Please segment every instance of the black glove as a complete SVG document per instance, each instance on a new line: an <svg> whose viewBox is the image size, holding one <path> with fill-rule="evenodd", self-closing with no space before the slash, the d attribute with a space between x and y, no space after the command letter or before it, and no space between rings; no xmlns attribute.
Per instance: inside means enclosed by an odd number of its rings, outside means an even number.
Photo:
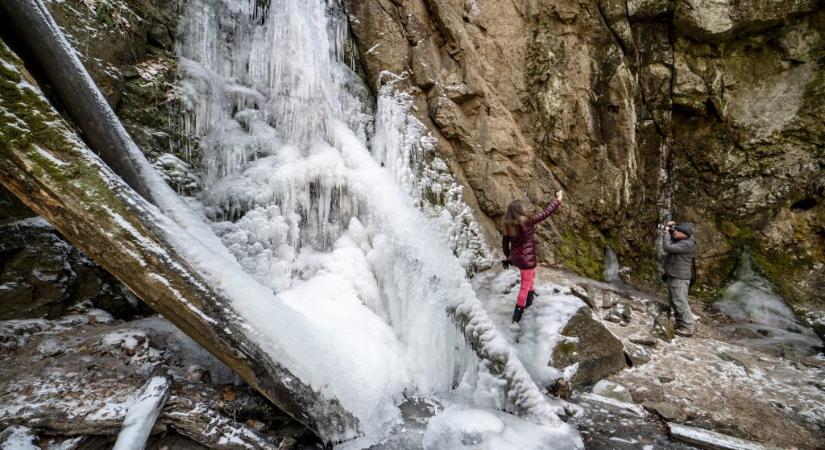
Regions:
<svg viewBox="0 0 825 450"><path fill-rule="evenodd" d="M510 268L511 264L509 260L508 259L504 259L500 261L502 265L505 270Z"/></svg>

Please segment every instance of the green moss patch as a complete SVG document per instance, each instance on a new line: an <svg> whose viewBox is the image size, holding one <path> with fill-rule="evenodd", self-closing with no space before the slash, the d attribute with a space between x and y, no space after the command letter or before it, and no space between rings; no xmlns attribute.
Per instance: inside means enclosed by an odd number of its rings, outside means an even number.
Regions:
<svg viewBox="0 0 825 450"><path fill-rule="evenodd" d="M580 275L598 280L603 279L604 267L604 250L607 243L604 237L593 238L581 235L575 231L567 230L560 237L560 242L557 247L556 250L562 261L565 266Z"/></svg>

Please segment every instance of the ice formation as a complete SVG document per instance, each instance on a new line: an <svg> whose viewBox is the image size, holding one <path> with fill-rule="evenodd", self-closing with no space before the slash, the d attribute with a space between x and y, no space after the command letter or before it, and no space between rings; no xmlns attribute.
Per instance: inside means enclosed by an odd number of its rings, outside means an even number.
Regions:
<svg viewBox="0 0 825 450"><path fill-rule="evenodd" d="M5 429L3 439L0 443L3 450L38 450L41 448L36 443L38 438L34 431L28 428L20 426L12 426Z"/></svg>
<svg viewBox="0 0 825 450"><path fill-rule="evenodd" d="M621 281L619 274L619 267L618 258L616 254L610 246L607 246L605 250L605 265L603 273L604 280L608 282L616 282Z"/></svg>
<svg viewBox="0 0 825 450"><path fill-rule="evenodd" d="M232 268L205 262L198 268L225 281L225 290L262 345L305 382L339 400L343 406L357 416L367 439L377 439L400 420L398 405L407 397L437 395L460 385L485 391L479 406L506 408L511 400L536 413L532 418L566 436L564 447L581 446L578 436L557 418L507 342L496 331L466 277L466 273L489 263L489 254L469 208L461 200L461 189L444 162L430 155L433 144L422 125L409 114L411 100L388 84L380 92L375 113L364 99L368 92L359 78L343 61L347 26L344 15L335 1L272 0L265 9L249 0L190 1L181 24L182 36L178 47L187 128L203 153L202 191L197 198L225 247L257 284L239 285ZM518 383L510 386L487 373L446 311L458 311L471 319L467 327L483 344L490 357L506 362L505 372Z"/></svg>
<svg viewBox="0 0 825 450"><path fill-rule="evenodd" d="M714 304L717 308L738 322L737 327L745 327L753 329L757 334L770 338L764 342L752 341L752 345L769 347L783 344L791 346L803 354L814 353L821 342L810 329L800 325L794 313L779 294L773 284L754 270L750 254L743 252L733 281L725 287L722 297Z"/></svg>

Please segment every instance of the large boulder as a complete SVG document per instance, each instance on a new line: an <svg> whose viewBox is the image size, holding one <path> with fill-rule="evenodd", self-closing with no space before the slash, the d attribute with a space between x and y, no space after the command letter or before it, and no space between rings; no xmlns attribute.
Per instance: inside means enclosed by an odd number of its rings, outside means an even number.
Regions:
<svg viewBox="0 0 825 450"><path fill-rule="evenodd" d="M568 367L578 363L577 369L569 381L575 388L593 384L615 372L622 370L625 366L624 346L620 340L616 337L600 323L593 318L591 311L588 307L581 307L571 318L562 330L561 334L574 339L561 342L554 348L550 365L559 368Z"/></svg>
<svg viewBox="0 0 825 450"><path fill-rule="evenodd" d="M680 33L698 38L717 40L728 38L735 33L744 33L758 31L777 25L787 18L813 11L822 5L816 0L802 0L768 1L762 0L745 2L730 0L677 0L674 15L674 21Z"/></svg>

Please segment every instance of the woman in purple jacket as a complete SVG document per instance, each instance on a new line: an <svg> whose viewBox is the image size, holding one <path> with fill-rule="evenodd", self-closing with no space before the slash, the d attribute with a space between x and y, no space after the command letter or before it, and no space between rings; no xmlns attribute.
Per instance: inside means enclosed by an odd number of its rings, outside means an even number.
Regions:
<svg viewBox="0 0 825 450"><path fill-rule="evenodd" d="M504 231L502 241L503 252L506 258L502 262L507 269L511 263L520 269L521 284L513 316L513 322L519 322L525 308L531 306L535 295L533 287L537 262L536 253L536 245L533 237L535 226L546 219L557 210L563 200L563 191L558 191L555 200L541 212L532 216L528 215L521 201L517 200L510 203L504 221Z"/></svg>

